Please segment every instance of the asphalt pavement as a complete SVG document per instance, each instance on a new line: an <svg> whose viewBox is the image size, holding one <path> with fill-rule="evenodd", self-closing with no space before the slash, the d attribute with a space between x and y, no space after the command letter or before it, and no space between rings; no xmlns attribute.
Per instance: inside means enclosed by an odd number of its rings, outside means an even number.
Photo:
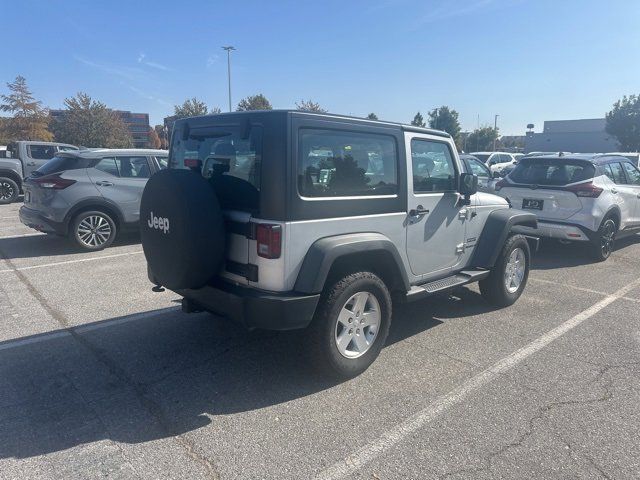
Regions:
<svg viewBox="0 0 640 480"><path fill-rule="evenodd" d="M582 248L548 243L537 253L527 289L516 305L498 311L483 301L475 286L397 308L388 342L374 366L355 379L338 383L318 378L308 369L302 349L304 332L247 332L227 320L204 313L187 315L180 312L177 294L152 293L138 237L121 238L111 249L92 253L77 252L65 239L39 234L21 225L16 215L20 204L0 206L0 479L180 478L189 479L339 479L615 478L640 479L640 237L622 240L608 262L593 264Z"/></svg>

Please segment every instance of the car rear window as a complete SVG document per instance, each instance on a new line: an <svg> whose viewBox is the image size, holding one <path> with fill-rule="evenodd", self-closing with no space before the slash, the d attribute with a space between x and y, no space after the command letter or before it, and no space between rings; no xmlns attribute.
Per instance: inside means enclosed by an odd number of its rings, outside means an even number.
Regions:
<svg viewBox="0 0 640 480"><path fill-rule="evenodd" d="M470 154L475 157L484 163L486 163L488 159L490 156L490 154L486 154L472 153L474 154Z"/></svg>
<svg viewBox="0 0 640 480"><path fill-rule="evenodd" d="M85 168L89 167L95 160L76 157L68 157L56 156L43 165L32 173L32 176L36 177L48 175L64 171Z"/></svg>
<svg viewBox="0 0 640 480"><path fill-rule="evenodd" d="M523 158L509 176L510 180L516 183L536 185L562 186L587 180L594 177L595 171L595 167L591 163L578 160L551 158Z"/></svg>
<svg viewBox="0 0 640 480"><path fill-rule="evenodd" d="M204 177L211 182L222 205L225 208L255 211L259 209L259 197L262 159L262 127L255 125L248 129L237 126L217 126L186 129L175 133L173 140L169 160L169 168L199 169Z"/></svg>

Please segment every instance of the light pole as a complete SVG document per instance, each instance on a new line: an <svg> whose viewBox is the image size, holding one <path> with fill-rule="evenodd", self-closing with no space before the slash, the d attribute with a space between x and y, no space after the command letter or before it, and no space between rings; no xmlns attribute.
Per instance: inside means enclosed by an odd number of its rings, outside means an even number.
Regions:
<svg viewBox="0 0 640 480"><path fill-rule="evenodd" d="M497 120L499 116L500 115L496 114L494 120L494 127L495 135L493 143L493 151L497 150L496 149L497 133Z"/></svg>
<svg viewBox="0 0 640 480"><path fill-rule="evenodd" d="M223 46L221 49L226 50L228 59L228 86L229 108L229 112L233 111L232 110L231 88L231 81L230 60L230 53L235 50L235 47L231 46Z"/></svg>

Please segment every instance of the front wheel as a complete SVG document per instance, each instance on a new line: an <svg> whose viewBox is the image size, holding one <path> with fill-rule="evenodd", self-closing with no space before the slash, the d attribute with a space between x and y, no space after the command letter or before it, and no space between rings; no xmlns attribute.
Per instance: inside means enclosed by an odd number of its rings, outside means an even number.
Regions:
<svg viewBox="0 0 640 480"><path fill-rule="evenodd" d="M13 180L9 178L4 177L0 177L0 204L9 204L13 202L18 199L19 193L19 187L17 183Z"/></svg>
<svg viewBox="0 0 640 480"><path fill-rule="evenodd" d="M514 304L523 292L527 282L530 268L530 251L528 243L525 237L521 235L514 235L508 238L488 277L479 282L481 294L489 303L499 307L506 307Z"/></svg>
<svg viewBox="0 0 640 480"><path fill-rule="evenodd" d="M323 293L312 323L307 332L309 340L309 349L314 367L328 376L346 378L354 377L365 371L378 356L385 343L389 330L391 319L392 303L388 289L382 280L372 272L358 272L346 276L336 282Z"/></svg>
<svg viewBox="0 0 640 480"><path fill-rule="evenodd" d="M115 223L109 215L100 211L88 211L83 212L76 216L71 225L69 233L70 238L74 244L87 251L94 251L101 250L110 246L116 238L116 227Z"/></svg>

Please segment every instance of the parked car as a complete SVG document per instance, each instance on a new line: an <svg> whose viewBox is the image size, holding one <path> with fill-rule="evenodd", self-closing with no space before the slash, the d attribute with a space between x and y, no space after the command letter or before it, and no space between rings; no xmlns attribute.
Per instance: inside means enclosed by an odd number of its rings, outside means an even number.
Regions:
<svg viewBox="0 0 640 480"><path fill-rule="evenodd" d="M495 187L498 194L509 200L514 207L536 212L539 218L536 233L541 236L576 242L590 242L596 260L606 260L613 250L615 238L640 231L640 170L627 158L615 155L583 154L558 155L523 158L509 175L497 183Z"/></svg>
<svg viewBox="0 0 640 480"><path fill-rule="evenodd" d="M32 173L24 182L25 201L19 212L20 221L27 226L42 232L65 236L82 249L91 251L106 248L112 244L119 232L138 229L141 194L147 181L152 174L167 166L167 152L162 150L120 149L97 149L59 152L55 157Z"/></svg>
<svg viewBox="0 0 640 480"><path fill-rule="evenodd" d="M484 163L474 156L466 154L460 154L460 159L466 172L474 174L478 177L478 191L489 193L494 193L494 186L497 181L497 178L501 178L500 174L491 172L491 170Z"/></svg>
<svg viewBox="0 0 640 480"><path fill-rule="evenodd" d="M469 154L477 158L483 162L489 167L492 172L499 172L503 169L509 165L515 165L516 161L511 153L503 152L473 152Z"/></svg>
<svg viewBox="0 0 640 480"><path fill-rule="evenodd" d="M54 157L58 152L78 150L76 146L61 143L30 141L19 141L7 146L7 148L0 157L0 204L7 204L16 201L23 189L23 179Z"/></svg>
<svg viewBox="0 0 640 480"><path fill-rule="evenodd" d="M348 377L362 373L377 357L388 335L393 303L420 299L467 283L479 281L481 294L492 304L503 307L514 303L526 286L531 254L527 238L512 231L515 225L536 226L536 214L511 209L505 199L477 191L477 176L464 172L453 140L448 133L423 128L326 114L291 111L254 111L180 119L175 123L171 143L169 169L154 175L145 186L141 207L141 237L150 280L157 288L166 287L182 296L184 312L205 310L235 319L249 328L283 330L307 328L305 351L311 355L311 363L329 374Z"/></svg>
<svg viewBox="0 0 640 480"><path fill-rule="evenodd" d="M521 158L525 156L525 154L523 153L513 153L512 155L516 162Z"/></svg>
<svg viewBox="0 0 640 480"><path fill-rule="evenodd" d="M602 154L604 155L616 155L625 157L631 161L635 166L639 166L640 153L634 152L614 152L610 153Z"/></svg>

